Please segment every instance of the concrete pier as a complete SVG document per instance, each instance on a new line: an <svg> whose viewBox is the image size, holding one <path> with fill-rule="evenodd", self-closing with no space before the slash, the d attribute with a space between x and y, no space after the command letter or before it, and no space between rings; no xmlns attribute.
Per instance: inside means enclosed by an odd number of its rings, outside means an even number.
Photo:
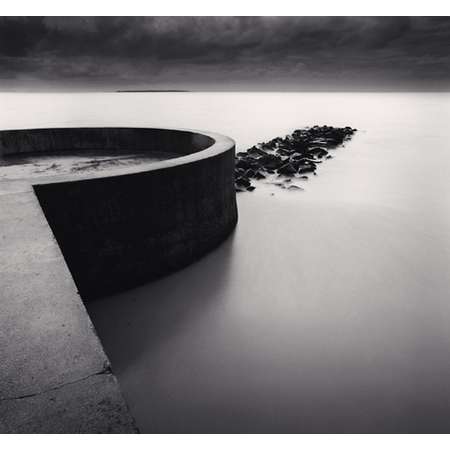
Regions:
<svg viewBox="0 0 450 450"><path fill-rule="evenodd" d="M142 167L89 177L58 176L39 180L40 186L34 185L34 180L1 180L0 188L0 433L131 433L137 431L110 365L84 306L83 299L127 288L173 271L195 260L225 239L234 227L237 219L233 179L234 161L234 143L227 138L180 131L178 142L168 130L143 130L97 129L66 129L60 130L24 130L0 132L0 153L31 152L74 148L75 142L86 142L89 148L99 148L107 142L110 147L127 145L155 145L180 152L180 157ZM186 219L192 209L197 216ZM117 208L111 213L111 198ZM191 183L196 183L192 190L187 189ZM179 189L169 189L174 183Z"/></svg>
<svg viewBox="0 0 450 450"><path fill-rule="evenodd" d="M0 432L133 432L135 428L105 354L62 256L32 189L30 184L27 190L13 193L0 192L0 296Z"/></svg>

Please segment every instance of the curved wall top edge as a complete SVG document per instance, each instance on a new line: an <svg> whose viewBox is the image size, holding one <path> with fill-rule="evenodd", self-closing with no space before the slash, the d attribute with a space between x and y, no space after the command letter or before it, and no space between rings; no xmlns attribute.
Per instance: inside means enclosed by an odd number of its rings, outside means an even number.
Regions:
<svg viewBox="0 0 450 450"><path fill-rule="evenodd" d="M68 182L84 181L139 173L169 168L191 163L197 161L212 157L235 148L235 141L227 136L212 132L201 130L177 128L166 128L107 126L109 127L64 127L32 128L0 130L0 154L4 144L3 136L9 134L25 135L28 133L41 133L57 131L78 132L85 130L118 131L122 130L127 131L146 131L165 132L170 133L175 137L177 133L184 134L188 133L192 135L195 140L196 135L199 138L205 137L212 140L212 144L199 150L173 158L156 162L142 163L135 167L112 169L98 174L78 175L54 175L46 177L42 177L32 183L35 185L39 185ZM8 154L13 154L16 152L8 152Z"/></svg>

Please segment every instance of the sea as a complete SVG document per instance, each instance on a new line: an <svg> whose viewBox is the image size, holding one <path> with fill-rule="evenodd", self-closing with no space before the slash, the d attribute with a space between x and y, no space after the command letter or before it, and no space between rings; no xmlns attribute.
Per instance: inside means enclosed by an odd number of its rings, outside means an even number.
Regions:
<svg viewBox="0 0 450 450"><path fill-rule="evenodd" d="M289 191L261 182L254 192L238 193L239 222L234 234L216 250L186 269L147 285L89 303L87 308L119 380L124 397L142 433L333 433L450 432L450 93L264 93L154 92L150 93L0 93L0 129L78 126L131 126L198 129L222 133L235 139L237 152L299 128L316 125L351 126L358 130L354 137L318 168L317 175L301 182L302 191Z"/></svg>

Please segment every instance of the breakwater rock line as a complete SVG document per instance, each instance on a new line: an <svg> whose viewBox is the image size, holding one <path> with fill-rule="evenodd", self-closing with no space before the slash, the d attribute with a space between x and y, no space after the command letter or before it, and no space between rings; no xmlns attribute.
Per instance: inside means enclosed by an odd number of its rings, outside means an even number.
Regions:
<svg viewBox="0 0 450 450"><path fill-rule="evenodd" d="M277 137L267 142L260 143L250 148L245 152L240 152L236 154L235 177L235 187L237 192L252 191L256 188L251 181L267 179L271 183L290 190L295 189L301 190L302 188L292 182L299 180L304 180L308 178L308 174L316 174L316 169L324 160L332 158L329 151L342 145L352 137L357 130L348 126L342 127L316 126L296 130L291 134L283 138Z"/></svg>

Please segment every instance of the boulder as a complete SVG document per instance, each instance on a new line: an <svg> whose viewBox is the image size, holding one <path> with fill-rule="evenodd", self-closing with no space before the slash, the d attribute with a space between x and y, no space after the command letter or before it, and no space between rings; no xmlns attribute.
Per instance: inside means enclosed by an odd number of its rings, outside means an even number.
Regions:
<svg viewBox="0 0 450 450"><path fill-rule="evenodd" d="M294 175L297 171L298 169L294 167L291 163L288 163L277 169L279 170L277 170L279 174L286 175Z"/></svg>
<svg viewBox="0 0 450 450"><path fill-rule="evenodd" d="M279 156L270 154L266 154L265 156L260 156L262 157L258 158L258 162L260 166L268 170L275 170L282 166L283 165L283 161L282 160Z"/></svg>
<svg viewBox="0 0 450 450"><path fill-rule="evenodd" d="M245 171L245 177L248 178L254 178L255 174L255 171L254 170L250 168Z"/></svg>
<svg viewBox="0 0 450 450"><path fill-rule="evenodd" d="M298 170L299 175L300 174L309 173L314 172L315 168L310 167L306 166L302 167Z"/></svg>
<svg viewBox="0 0 450 450"><path fill-rule="evenodd" d="M281 148L277 148L276 151L279 155L285 156L289 156L292 155L293 151L292 149Z"/></svg>
<svg viewBox="0 0 450 450"><path fill-rule="evenodd" d="M240 177L238 177L235 181L236 186L240 187L244 187L246 188L250 186L251 184L249 180L249 179L244 176Z"/></svg>
<svg viewBox="0 0 450 450"><path fill-rule="evenodd" d="M328 154L328 151L325 149L321 147L314 147L310 149L308 149L308 153L315 156L319 158L322 158Z"/></svg>

